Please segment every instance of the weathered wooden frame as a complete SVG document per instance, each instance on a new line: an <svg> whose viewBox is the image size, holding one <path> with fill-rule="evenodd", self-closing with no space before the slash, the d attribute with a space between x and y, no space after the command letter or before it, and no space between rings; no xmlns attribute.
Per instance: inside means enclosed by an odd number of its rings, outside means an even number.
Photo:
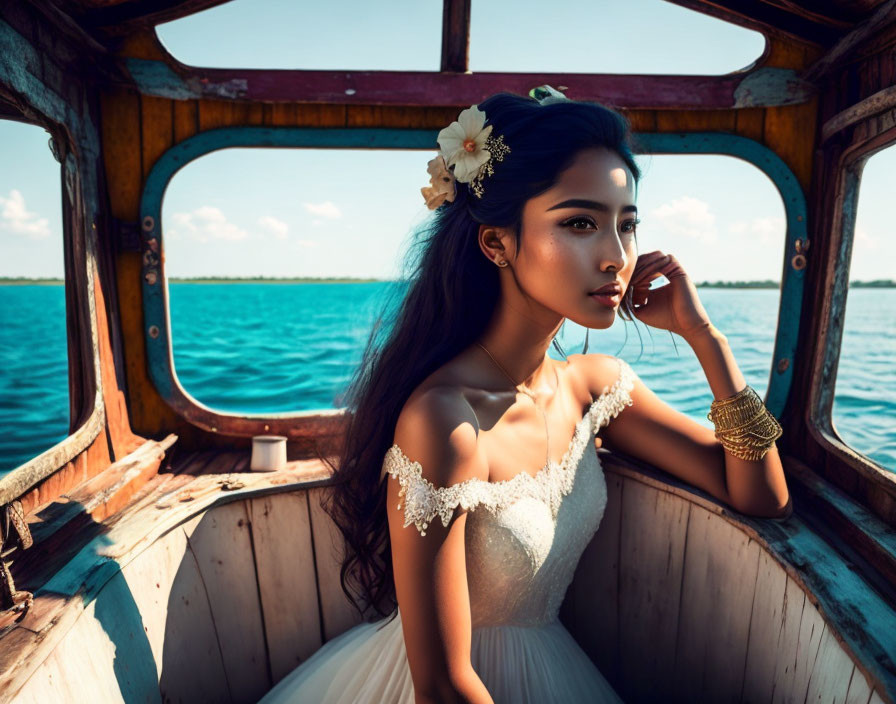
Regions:
<svg viewBox="0 0 896 704"><path fill-rule="evenodd" d="M87 125L70 103L39 80L41 58L33 46L6 22L0 19L0 39L5 46L14 48L9 54L0 53L0 95L9 91L21 110L21 121L45 127L52 135L63 157L62 174L63 239L65 248L67 319L87 321L87 328L68 325L69 352L70 434L65 439L0 478L0 506L18 498L89 448L104 429L106 418L100 362L95 289L95 277L97 273L96 212L97 196L95 179L83 175L99 155L98 133L93 125Z"/></svg>
<svg viewBox="0 0 896 704"><path fill-rule="evenodd" d="M835 394L835 385L845 323L845 313L849 288L850 268L862 171L868 159L882 149L896 146L896 92L890 91L886 104L878 105L878 110L856 123L850 145L838 156L836 172L835 199L832 221L826 226L830 234L830 251L834 252L827 263L827 278L832 283L823 290L825 298L821 307L821 318L815 324L825 331L811 361L811 372L814 383L810 386L806 410L808 427L813 438L821 447L854 470L862 482L868 482L876 491L863 490L880 515L896 513L896 475L846 443L834 429L832 413ZM821 128L832 138L843 127L841 115L836 115Z"/></svg>

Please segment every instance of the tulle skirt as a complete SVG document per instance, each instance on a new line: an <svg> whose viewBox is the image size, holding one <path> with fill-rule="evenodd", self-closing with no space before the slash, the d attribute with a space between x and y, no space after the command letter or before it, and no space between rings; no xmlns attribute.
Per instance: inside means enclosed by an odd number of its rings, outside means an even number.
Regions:
<svg viewBox="0 0 896 704"><path fill-rule="evenodd" d="M558 703L620 704L622 700L559 620L545 625L535 626L502 625L474 628L472 632L471 657L473 667L497 704L543 704ZM392 621L384 625L385 619L370 623L360 623L329 641L276 685L261 700L262 704L312 703L335 704L414 704L414 690L407 658L399 613Z"/></svg>

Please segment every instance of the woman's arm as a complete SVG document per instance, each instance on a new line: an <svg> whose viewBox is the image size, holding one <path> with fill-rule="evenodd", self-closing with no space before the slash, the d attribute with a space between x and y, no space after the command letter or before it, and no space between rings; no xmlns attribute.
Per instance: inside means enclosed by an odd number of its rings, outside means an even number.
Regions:
<svg viewBox="0 0 896 704"><path fill-rule="evenodd" d="M739 506L741 512L755 515L785 517L792 513L792 504L777 447L773 445L762 459L753 461L742 459L725 452L726 482L733 506ZM725 399L744 389L747 385L730 348L727 338L712 324L690 334L685 338L694 351L705 373L715 399Z"/></svg>
<svg viewBox="0 0 896 704"><path fill-rule="evenodd" d="M777 450L773 446L760 461L747 461L728 454L716 438L713 431L671 407L651 391L636 374L630 394L633 404L601 431L606 448L619 450L658 467L703 490L742 513L762 517L786 517L793 510ZM713 328L714 332L688 337L703 367L715 398L723 398L734 394L746 385L724 337ZM614 381L619 369L613 357L600 354L581 355L581 363L595 396Z"/></svg>
<svg viewBox="0 0 896 704"><path fill-rule="evenodd" d="M771 446L761 460L752 461L741 459L729 453L716 438L714 431L701 425L662 402L637 379L632 394L633 406L607 427L605 439L623 451L646 460L709 492L742 513L763 517L781 518L791 515L791 502L777 448ZM711 323L694 284L676 257L658 250L640 255L630 282L633 315L647 325L678 334L690 343L702 366L716 400L727 398L744 389L746 384L725 338ZM664 275L669 283L651 290L651 281Z"/></svg>
<svg viewBox="0 0 896 704"><path fill-rule="evenodd" d="M471 616L466 570L464 537L467 512L458 507L447 527L436 517L427 527L423 536L413 523L405 527L404 496L399 496L400 482L390 475L387 488L387 509L396 592L416 702L436 703L461 702L493 704L492 698L471 665ZM449 486L472 477L488 478L487 464L478 447L475 414L460 393L451 389L433 388L406 403L396 424L395 441L409 460L420 463L422 476L438 487Z"/></svg>

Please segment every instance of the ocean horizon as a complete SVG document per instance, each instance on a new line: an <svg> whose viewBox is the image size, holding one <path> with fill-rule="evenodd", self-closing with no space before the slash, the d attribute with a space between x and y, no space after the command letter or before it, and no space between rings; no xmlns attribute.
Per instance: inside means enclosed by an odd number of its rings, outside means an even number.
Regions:
<svg viewBox="0 0 896 704"><path fill-rule="evenodd" d="M178 379L188 393L202 403L223 413L276 413L342 408L342 399L386 294L397 282L374 280L350 283L203 283L169 281L173 356ZM64 287L38 284L0 285L0 418L6 430L0 441L0 477L68 436L69 410ZM850 291L832 415L834 428L846 443L892 472L896 466L896 290L858 287ZM705 417L713 396L696 357L682 338L618 318L610 329L590 331L588 350L624 358L659 397L703 426L713 427ZM716 326L726 335L747 382L764 397L770 376L779 294L771 288L703 287L700 297ZM557 338L566 354L581 352L585 330L567 320ZM558 359L563 357L552 347L549 354Z"/></svg>

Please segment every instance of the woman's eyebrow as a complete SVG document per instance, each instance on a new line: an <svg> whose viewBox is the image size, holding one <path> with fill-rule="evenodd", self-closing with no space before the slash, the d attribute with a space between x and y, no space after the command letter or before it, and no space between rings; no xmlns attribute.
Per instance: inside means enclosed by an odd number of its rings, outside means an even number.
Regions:
<svg viewBox="0 0 896 704"><path fill-rule="evenodd" d="M568 208L584 208L604 212L608 212L609 208L606 204L596 201L585 199L569 199L554 205L547 209L548 211L557 209ZM637 212L637 206L633 205L627 205L622 208L620 212Z"/></svg>

